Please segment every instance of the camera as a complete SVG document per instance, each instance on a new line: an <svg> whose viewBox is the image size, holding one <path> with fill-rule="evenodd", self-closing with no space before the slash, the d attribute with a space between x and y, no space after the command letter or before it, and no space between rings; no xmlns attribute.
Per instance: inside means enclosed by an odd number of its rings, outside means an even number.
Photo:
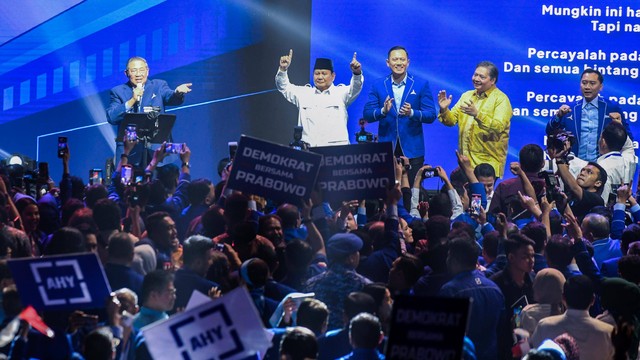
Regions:
<svg viewBox="0 0 640 360"><path fill-rule="evenodd" d="M134 125L130 125L126 127L125 132L125 139L128 141L132 142L138 140L137 129L138 128Z"/></svg>
<svg viewBox="0 0 640 360"><path fill-rule="evenodd" d="M98 169L94 168L89 171L89 185L100 184L102 183L103 176L102 175L102 169Z"/></svg>
<svg viewBox="0 0 640 360"><path fill-rule="evenodd" d="M214 250L216 251L223 252L224 252L225 248L225 245L222 243L217 243L215 246Z"/></svg>
<svg viewBox="0 0 640 360"><path fill-rule="evenodd" d="M289 143L289 147L298 150L308 151L310 144L302 140L303 128L302 126L295 126L294 129L293 141Z"/></svg>
<svg viewBox="0 0 640 360"><path fill-rule="evenodd" d="M136 186L132 185L127 188L128 197L127 195L127 201L130 207L138 206L140 201Z"/></svg>
<svg viewBox="0 0 640 360"><path fill-rule="evenodd" d="M555 132L547 137L547 145L546 143L548 149L553 149L557 151L564 150L565 142L569 141L572 146L575 142L575 137L572 132L564 130L560 130Z"/></svg>
<svg viewBox="0 0 640 360"><path fill-rule="evenodd" d="M362 119L359 120L360 129L361 130L355 133L355 138L357 143L366 143L377 142L377 137L372 133L365 130L365 127L367 124L366 120L362 118Z"/></svg>
<svg viewBox="0 0 640 360"><path fill-rule="evenodd" d="M435 177L439 175L437 169L432 167L428 167L423 170L422 177L423 179Z"/></svg>
<svg viewBox="0 0 640 360"><path fill-rule="evenodd" d="M121 171L121 180L122 184L126 185L130 185L132 183L133 173L133 169L131 165L127 164L122 166Z"/></svg>
<svg viewBox="0 0 640 360"><path fill-rule="evenodd" d="M545 179L546 192L545 196L546 196L548 202L556 201L562 198L561 192L559 188L559 182L557 176L551 171L542 171L538 173L538 177Z"/></svg>

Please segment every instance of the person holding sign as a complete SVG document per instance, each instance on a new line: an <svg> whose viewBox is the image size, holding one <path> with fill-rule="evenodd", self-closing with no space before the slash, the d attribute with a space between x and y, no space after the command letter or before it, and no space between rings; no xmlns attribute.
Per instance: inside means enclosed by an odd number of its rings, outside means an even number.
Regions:
<svg viewBox="0 0 640 360"><path fill-rule="evenodd" d="M440 108L439 121L448 126L459 125L459 151L470 158L473 167L483 163L488 163L494 167L497 177L502 178L504 171L509 140L510 122L512 115L512 108L508 97L495 86L498 80L498 69L494 64L488 61L483 61L478 64L472 77L473 89L463 93L458 101L450 111L449 107L452 102L452 95L448 95L444 89L438 92L438 103Z"/></svg>
<svg viewBox="0 0 640 360"><path fill-rule="evenodd" d="M313 146L325 146L349 144L349 138L347 128L348 113L347 108L358 96L362 89L364 79L362 72L361 64L357 61L355 51L350 64L352 75L349 87L342 84L334 86L335 74L332 60L325 58L317 58L314 67L313 78L314 86L309 85L299 86L290 83L287 71L292 62L293 50L289 50L289 54L281 57L278 71L275 78L277 88L289 102L297 106L299 110L298 125L303 127L302 140Z"/></svg>

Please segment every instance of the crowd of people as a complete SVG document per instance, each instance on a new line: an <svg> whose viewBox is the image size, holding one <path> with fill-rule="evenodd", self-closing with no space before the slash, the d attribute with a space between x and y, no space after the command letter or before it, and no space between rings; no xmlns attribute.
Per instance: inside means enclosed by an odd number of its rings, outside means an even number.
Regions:
<svg viewBox="0 0 640 360"><path fill-rule="evenodd" d="M519 160L507 167L514 177L497 183L503 176L511 109L506 96L495 87L498 71L490 62L480 62L473 76L474 90L464 94L453 108L445 91L438 92L439 116L427 83L407 75L408 57L405 48L393 47L387 61L393 74L373 86L363 117L380 122L379 139L394 142L396 185L388 188L384 199L351 199L338 203L325 203L321 192L313 191L310 198L281 203L225 187L232 165L219 167L220 182L191 178L190 149L185 143L178 153L182 165L164 164L166 143L154 151L140 181L122 183L121 171L139 142L125 138L113 178L87 186L68 170L74 148L62 155L63 175L58 183L50 181L47 192L33 197L12 178L3 175L0 184L0 279L2 298L0 353L10 359L151 359L142 328L183 311L195 290L216 299L239 287L247 288L264 326L274 333L273 346L263 355L270 359L382 359L392 325L393 302L398 296L434 296L472 299L463 351L463 359L637 359L640 340L640 206L632 192L635 163L631 134L620 108L597 96L604 80L596 70L586 70L581 77L582 101L573 108L564 104L549 122L547 147L529 143L519 150ZM112 291L102 308L67 311L40 311L44 320L56 333L51 339L23 322L12 330L9 324L25 309L5 260L90 252L97 254ZM302 104L324 93L327 101L342 101L342 111L362 89L362 69L354 54L350 67L353 73L351 87L331 93L334 67L327 58L316 62L316 90L291 88L286 74L293 52L282 57L276 80L285 97L301 106L301 121L313 121L313 108ZM448 171L424 155L422 123L436 120L460 127L460 149L455 154L459 167ZM112 119L141 106L144 91L149 69L142 58L132 58L126 95L112 97ZM166 101L182 101L191 84L184 84L166 95ZM431 174L444 185L429 195L422 185ZM312 142L330 141L310 127L304 138ZM347 112L338 111L338 123Z"/></svg>

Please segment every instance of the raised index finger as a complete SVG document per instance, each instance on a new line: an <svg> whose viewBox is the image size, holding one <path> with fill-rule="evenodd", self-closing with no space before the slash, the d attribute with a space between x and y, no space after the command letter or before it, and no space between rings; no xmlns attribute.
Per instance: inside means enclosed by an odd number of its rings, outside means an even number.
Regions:
<svg viewBox="0 0 640 360"><path fill-rule="evenodd" d="M290 48L289 55L288 54L289 58L291 58L293 53L293 50L291 49Z"/></svg>
<svg viewBox="0 0 640 360"><path fill-rule="evenodd" d="M356 60L357 52L354 52L353 56L353 60Z"/></svg>

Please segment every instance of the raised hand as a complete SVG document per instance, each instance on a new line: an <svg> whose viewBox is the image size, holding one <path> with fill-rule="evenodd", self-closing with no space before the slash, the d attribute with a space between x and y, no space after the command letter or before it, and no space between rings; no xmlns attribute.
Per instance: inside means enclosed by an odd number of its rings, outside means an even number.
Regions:
<svg viewBox="0 0 640 360"><path fill-rule="evenodd" d="M292 60L293 51L291 48L288 55L281 56L280 61L280 70L283 71L287 71L287 70L290 65Z"/></svg>
<svg viewBox="0 0 640 360"><path fill-rule="evenodd" d="M350 66L351 70L354 75L360 75L362 74L361 65L357 60L356 57L357 53L355 52L354 52L352 60L350 64Z"/></svg>
<svg viewBox="0 0 640 360"><path fill-rule="evenodd" d="M388 96L386 97L384 104L384 114L388 114L391 109L392 108L394 99Z"/></svg>
<svg viewBox="0 0 640 360"><path fill-rule="evenodd" d="M465 101L464 105L460 106L461 111L465 114L471 116L475 118L478 114L478 110L472 100L468 100L466 101Z"/></svg>
<svg viewBox="0 0 640 360"><path fill-rule="evenodd" d="M567 114L571 112L571 107L565 104L560 107L557 112L556 115L558 118L562 117Z"/></svg>
<svg viewBox="0 0 640 360"><path fill-rule="evenodd" d="M513 175L518 176L522 171L521 167L519 162L511 162L510 165L510 170Z"/></svg>
<svg viewBox="0 0 640 360"><path fill-rule="evenodd" d="M448 109L452 102L452 94L447 97L446 90L442 90L438 92L438 103L440 107L441 111L442 110Z"/></svg>
<svg viewBox="0 0 640 360"><path fill-rule="evenodd" d="M181 94L185 94L192 91L191 87L192 85L192 83L186 83L178 86L175 90L175 92Z"/></svg>
<svg viewBox="0 0 640 360"><path fill-rule="evenodd" d="M411 104L406 102L402 105L402 106L399 112L400 115L405 116L411 116L411 110L412 112Z"/></svg>

